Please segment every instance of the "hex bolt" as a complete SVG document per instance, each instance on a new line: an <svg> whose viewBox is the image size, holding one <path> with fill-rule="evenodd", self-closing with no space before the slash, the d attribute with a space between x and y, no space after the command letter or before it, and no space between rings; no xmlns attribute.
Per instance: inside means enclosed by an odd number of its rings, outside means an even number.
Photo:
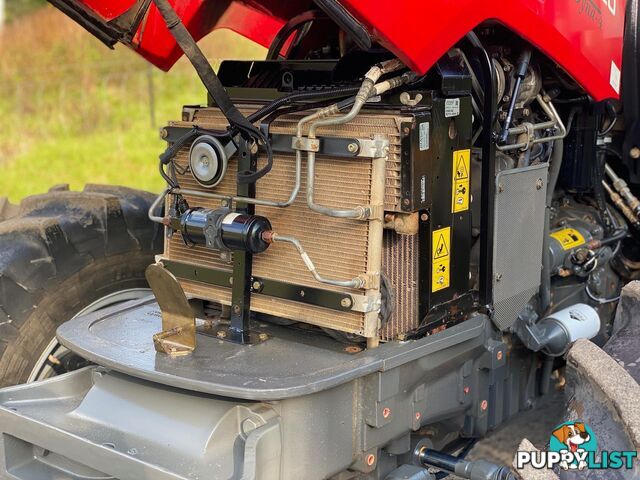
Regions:
<svg viewBox="0 0 640 480"><path fill-rule="evenodd" d="M410 205L410 199L406 198L402 201L403 205L408 206Z"/></svg>
<svg viewBox="0 0 640 480"><path fill-rule="evenodd" d="M542 179L540 178L538 178L535 185L537 190L541 190L544 185L544 183Z"/></svg>
<svg viewBox="0 0 640 480"><path fill-rule="evenodd" d="M221 206L223 207L227 207L228 205L228 201L226 200L222 200L221 202Z"/></svg>
<svg viewBox="0 0 640 480"><path fill-rule="evenodd" d="M366 458L366 464L370 467L374 465L376 460L376 458L374 454L369 454Z"/></svg>
<svg viewBox="0 0 640 480"><path fill-rule="evenodd" d="M480 405L481 410L486 411L488 407L488 403L487 400L483 400Z"/></svg>
<svg viewBox="0 0 640 480"><path fill-rule="evenodd" d="M347 148L350 153L356 153L358 150L358 145L355 143L352 143L348 144Z"/></svg>
<svg viewBox="0 0 640 480"><path fill-rule="evenodd" d="M630 150L629 154L631 158L635 159L639 159L640 157L640 148L638 147L634 147Z"/></svg>
<svg viewBox="0 0 640 480"><path fill-rule="evenodd" d="M426 213L422 213L420 216L420 220L424 222L428 221L429 219L429 215Z"/></svg>
<svg viewBox="0 0 640 480"><path fill-rule="evenodd" d="M260 281L259 283L257 280L252 283L252 288L256 291L260 290L261 286L262 286Z"/></svg>
<svg viewBox="0 0 640 480"><path fill-rule="evenodd" d="M391 409L389 407L385 407L382 412L382 417L386 419L390 417L391 413Z"/></svg>
<svg viewBox="0 0 640 480"><path fill-rule="evenodd" d="M501 350L500 349L497 353L496 357L498 361L501 361L503 357L503 351Z"/></svg>
<svg viewBox="0 0 640 480"><path fill-rule="evenodd" d="M225 331L218 331L216 334L217 337L220 338L226 338L227 335Z"/></svg>
<svg viewBox="0 0 640 480"><path fill-rule="evenodd" d="M268 335L265 333L260 333L259 335L259 339L262 341L266 341L268 339Z"/></svg>
<svg viewBox="0 0 640 480"><path fill-rule="evenodd" d="M345 298L342 298L340 303L343 308L348 308L352 306L352 302L351 298L347 297L343 297Z"/></svg>

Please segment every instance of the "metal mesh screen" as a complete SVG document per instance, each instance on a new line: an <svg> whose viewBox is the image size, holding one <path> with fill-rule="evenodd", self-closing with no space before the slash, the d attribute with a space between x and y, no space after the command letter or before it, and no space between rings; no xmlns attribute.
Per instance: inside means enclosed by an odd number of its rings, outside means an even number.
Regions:
<svg viewBox="0 0 640 480"><path fill-rule="evenodd" d="M502 330L508 329L515 321L525 305L538 290L540 285L545 208L545 200L547 188L547 163L519 169L507 170L499 173L496 177L495 226L493 252L494 323Z"/></svg>

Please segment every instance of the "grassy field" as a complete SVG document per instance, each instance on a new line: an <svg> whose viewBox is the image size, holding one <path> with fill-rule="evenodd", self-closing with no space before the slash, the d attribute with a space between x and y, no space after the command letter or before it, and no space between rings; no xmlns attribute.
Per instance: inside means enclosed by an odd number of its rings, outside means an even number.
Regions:
<svg viewBox="0 0 640 480"><path fill-rule="evenodd" d="M86 183L105 183L125 185L156 191L163 187L157 172L157 156L166 146L158 137L158 130L168 119L180 119L181 105L202 103L207 98L204 90L189 64L183 58L168 75L150 66L124 46L111 51L53 8L45 7L10 24L0 37L0 195L16 201L27 195L46 191L53 184L69 183L72 188L80 188ZM230 32L220 31L212 34L200 43L214 65L221 58L261 58L266 53L264 49ZM151 102L151 90L155 101Z"/></svg>

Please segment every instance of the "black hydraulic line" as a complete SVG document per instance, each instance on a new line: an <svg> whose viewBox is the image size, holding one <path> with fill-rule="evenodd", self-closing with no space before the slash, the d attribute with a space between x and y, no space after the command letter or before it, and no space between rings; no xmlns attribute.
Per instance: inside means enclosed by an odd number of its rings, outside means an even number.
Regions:
<svg viewBox="0 0 640 480"><path fill-rule="evenodd" d="M326 13L316 10L312 10L301 13L289 20L279 31L274 38L269 48L266 58L268 60L277 60L284 45L293 32L313 21L327 18Z"/></svg>
<svg viewBox="0 0 640 480"><path fill-rule="evenodd" d="M418 463L427 468L436 468L448 474L453 474L462 478L472 480L515 480L516 478L509 468L483 460L468 461L458 456L453 456L440 451L434 450L427 448L422 448L416 455Z"/></svg>
<svg viewBox="0 0 640 480"><path fill-rule="evenodd" d="M248 118L249 121L254 122L261 120L275 111L280 108L297 102L335 98L339 98L354 95L359 91L359 87L341 87L328 90L324 90L293 93L282 97L272 102L253 113Z"/></svg>
<svg viewBox="0 0 640 480"><path fill-rule="evenodd" d="M207 59L173 8L167 0L153 0L153 1L178 45L190 61L208 92L231 125L239 130L242 137L246 140L262 144L267 152L267 164L259 172L238 172L238 183L253 183L268 173L272 167L272 151L269 143L260 130L253 125L235 106Z"/></svg>
<svg viewBox="0 0 640 480"><path fill-rule="evenodd" d="M506 119L498 139L502 143L506 141L508 137L508 131L511 125L513 114L515 109L515 105L520 92L521 84L526 76L528 70L532 52L531 49L528 48L523 50L518 62L517 70L515 72L515 84L512 93Z"/></svg>
<svg viewBox="0 0 640 480"><path fill-rule="evenodd" d="M625 228L623 228L616 232L615 232L610 236L606 238L599 241L598 242L600 246L604 246L612 244L622 240L627 237L629 231Z"/></svg>

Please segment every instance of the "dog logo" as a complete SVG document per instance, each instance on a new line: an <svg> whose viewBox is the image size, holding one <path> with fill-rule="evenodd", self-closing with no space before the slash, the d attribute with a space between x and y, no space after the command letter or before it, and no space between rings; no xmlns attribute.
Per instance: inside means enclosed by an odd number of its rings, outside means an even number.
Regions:
<svg viewBox="0 0 640 480"><path fill-rule="evenodd" d="M583 422L574 422L572 423L566 423L561 425L552 432L552 439L556 439L563 447L558 448L557 443L555 448L552 447L555 442L550 442L550 446L553 450L562 453L567 452L572 454L570 458L575 459L571 462L564 460L560 463L560 468L567 470L584 470L588 465L586 459L589 451L596 451L595 439Z"/></svg>
<svg viewBox="0 0 640 480"><path fill-rule="evenodd" d="M548 451L536 450L532 451L518 450L514 462L515 469L519 470L527 466L540 470L545 469L549 470L559 469L570 472L576 472L577 478L583 478L587 470L618 470L622 469L633 470L639 453L633 450L625 451L609 450L605 449L599 450L595 436L588 424L580 421L566 422L553 429L549 438Z"/></svg>

